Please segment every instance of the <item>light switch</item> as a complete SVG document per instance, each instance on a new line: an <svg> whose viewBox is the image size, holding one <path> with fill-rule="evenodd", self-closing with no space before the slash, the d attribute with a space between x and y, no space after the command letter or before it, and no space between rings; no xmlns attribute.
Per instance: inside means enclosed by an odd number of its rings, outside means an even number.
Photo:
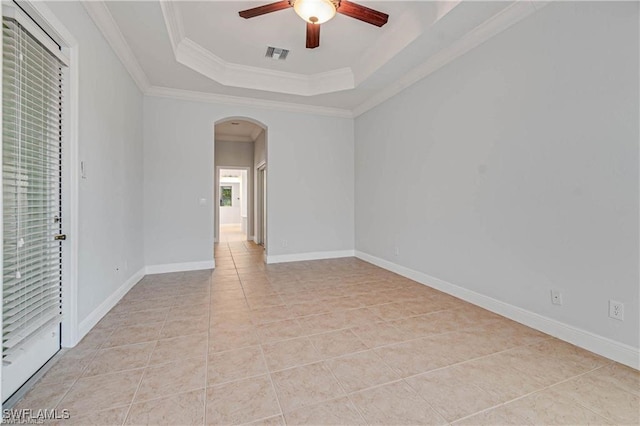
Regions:
<svg viewBox="0 0 640 426"><path fill-rule="evenodd" d="M205 198L200 198L199 201L199 205L204 206L207 204L207 199Z"/></svg>

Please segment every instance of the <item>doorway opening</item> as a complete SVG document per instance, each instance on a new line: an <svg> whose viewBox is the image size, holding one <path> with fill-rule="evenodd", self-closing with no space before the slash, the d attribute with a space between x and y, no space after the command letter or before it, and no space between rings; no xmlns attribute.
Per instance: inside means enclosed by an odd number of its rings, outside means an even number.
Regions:
<svg viewBox="0 0 640 426"><path fill-rule="evenodd" d="M248 240L248 227L249 223L248 216L249 186L249 182L250 168L239 168L217 167L218 185L218 192L219 242L224 243L246 241Z"/></svg>
<svg viewBox="0 0 640 426"><path fill-rule="evenodd" d="M267 244L266 199L267 129L265 125L255 120L244 117L231 117L216 122L214 126L214 209L214 254L216 265L224 263L223 254L229 255L235 252L248 252L266 259Z"/></svg>

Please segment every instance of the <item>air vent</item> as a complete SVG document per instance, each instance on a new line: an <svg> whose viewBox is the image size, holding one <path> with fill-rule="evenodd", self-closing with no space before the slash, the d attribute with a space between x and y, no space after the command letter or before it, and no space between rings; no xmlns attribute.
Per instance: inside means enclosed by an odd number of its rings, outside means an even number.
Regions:
<svg viewBox="0 0 640 426"><path fill-rule="evenodd" d="M271 58L275 60L285 60L289 52L290 51L286 49L273 47L269 46L266 52L265 57Z"/></svg>

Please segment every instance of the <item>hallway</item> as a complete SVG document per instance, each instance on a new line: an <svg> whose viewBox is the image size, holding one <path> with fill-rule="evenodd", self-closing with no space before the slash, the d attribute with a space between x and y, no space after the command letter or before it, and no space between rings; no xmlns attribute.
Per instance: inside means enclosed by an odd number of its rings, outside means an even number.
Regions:
<svg viewBox="0 0 640 426"><path fill-rule="evenodd" d="M573 424L638 423L638 372L558 340L447 295L354 258L266 265L262 262L263 248L250 242L228 242L215 245L216 269L145 276L75 348L68 350L15 409L68 409L72 418L59 424L291 424L449 424Z"/></svg>
<svg viewBox="0 0 640 426"><path fill-rule="evenodd" d="M247 241L247 236L242 230L240 224L220 224L220 243L240 242Z"/></svg>

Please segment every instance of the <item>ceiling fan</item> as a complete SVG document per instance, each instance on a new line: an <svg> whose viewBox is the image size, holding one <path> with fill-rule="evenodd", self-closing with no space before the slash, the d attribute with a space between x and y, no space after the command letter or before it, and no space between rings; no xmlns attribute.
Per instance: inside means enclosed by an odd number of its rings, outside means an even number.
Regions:
<svg viewBox="0 0 640 426"><path fill-rule="evenodd" d="M245 10L239 12L240 16L247 19L292 7L299 16L307 22L306 43L306 47L312 49L318 47L320 43L320 24L326 22L332 18L338 13L363 21L376 26L381 27L387 23L389 15L346 0L283 0L277 2Z"/></svg>

